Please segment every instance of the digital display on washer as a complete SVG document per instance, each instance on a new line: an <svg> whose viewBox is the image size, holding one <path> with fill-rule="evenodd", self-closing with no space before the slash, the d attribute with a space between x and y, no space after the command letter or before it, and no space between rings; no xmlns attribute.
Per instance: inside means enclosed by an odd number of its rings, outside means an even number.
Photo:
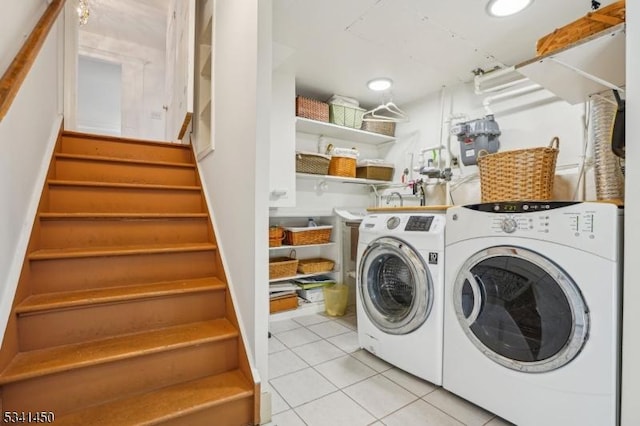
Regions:
<svg viewBox="0 0 640 426"><path fill-rule="evenodd" d="M482 212L501 213L526 213L534 211L540 211L551 210L576 204L580 202L555 202L547 201L549 202L529 201L518 201L516 202L500 202L469 205L463 206L466 208Z"/></svg>
<svg viewBox="0 0 640 426"><path fill-rule="evenodd" d="M410 216L410 217L405 227L405 231L417 231L428 232L431 226L435 216Z"/></svg>

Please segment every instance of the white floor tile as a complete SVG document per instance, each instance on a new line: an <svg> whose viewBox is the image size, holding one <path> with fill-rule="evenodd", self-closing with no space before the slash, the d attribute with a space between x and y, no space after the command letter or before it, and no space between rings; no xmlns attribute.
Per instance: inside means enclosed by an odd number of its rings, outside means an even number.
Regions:
<svg viewBox="0 0 640 426"><path fill-rule="evenodd" d="M384 372L383 375L401 386L417 396L422 397L440 388L440 387L429 382L421 379L396 367Z"/></svg>
<svg viewBox="0 0 640 426"><path fill-rule="evenodd" d="M275 336L276 335L272 335L268 340L268 350L269 354L271 354L287 349Z"/></svg>
<svg viewBox="0 0 640 426"><path fill-rule="evenodd" d="M345 355L345 352L334 345L325 340L319 340L319 341L296 347L292 349L299 357L312 366L337 358Z"/></svg>
<svg viewBox="0 0 640 426"><path fill-rule="evenodd" d="M271 423L274 426L305 426L305 424L293 410L289 410L273 416Z"/></svg>
<svg viewBox="0 0 640 426"><path fill-rule="evenodd" d="M269 324L269 331L273 334L277 334L283 332L293 330L302 326L300 324L290 319L284 319L286 320L271 321Z"/></svg>
<svg viewBox="0 0 640 426"><path fill-rule="evenodd" d="M356 314L349 314L342 317L336 317L335 321L355 331L357 328L357 319Z"/></svg>
<svg viewBox="0 0 640 426"><path fill-rule="evenodd" d="M347 333L332 337L327 340L341 349L347 353L351 353L356 351L360 349L358 341L358 336L356 332L352 331Z"/></svg>
<svg viewBox="0 0 640 426"><path fill-rule="evenodd" d="M441 388L423 397L423 399L468 426L481 426L494 417L493 414Z"/></svg>
<svg viewBox="0 0 640 426"><path fill-rule="evenodd" d="M329 321L332 319L326 315L314 314L310 314L312 315L307 315L299 317L293 318L293 320L305 327L316 324Z"/></svg>
<svg viewBox="0 0 640 426"><path fill-rule="evenodd" d="M269 355L269 378L271 379L309 367L309 365L289 349Z"/></svg>
<svg viewBox="0 0 640 426"><path fill-rule="evenodd" d="M321 340L321 337L305 328L300 328L289 331L287 331L277 334L277 338L285 345L289 348L292 348L300 346L320 340Z"/></svg>
<svg viewBox="0 0 640 426"><path fill-rule="evenodd" d="M338 389L315 370L310 368L276 378L270 381L271 386L275 388L289 405L295 408L300 405L336 391Z"/></svg>
<svg viewBox="0 0 640 426"><path fill-rule="evenodd" d="M394 367L385 361L365 350L361 349L350 354L357 359L378 372L384 372Z"/></svg>
<svg viewBox="0 0 640 426"><path fill-rule="evenodd" d="M505 420L499 417L495 417L490 421L483 426L516 426L516 425Z"/></svg>
<svg viewBox="0 0 640 426"><path fill-rule="evenodd" d="M345 387L361 381L376 374L376 371L370 368L356 359L348 355L344 356L316 366L315 369L339 388Z"/></svg>
<svg viewBox="0 0 640 426"><path fill-rule="evenodd" d="M431 405L422 400L418 400L402 408L388 416L383 418L382 421L386 426L464 426L463 424Z"/></svg>
<svg viewBox="0 0 640 426"><path fill-rule="evenodd" d="M377 418L381 418L416 400L417 397L385 377L381 375L377 375L363 381L343 389L345 393L370 412Z"/></svg>
<svg viewBox="0 0 640 426"><path fill-rule="evenodd" d="M323 338L328 338L342 334L354 331L340 324L335 321L328 321L322 323L309 326L307 328L313 332L317 334Z"/></svg>
<svg viewBox="0 0 640 426"><path fill-rule="evenodd" d="M306 424L310 426L365 426L376 420L374 417L342 392L336 392L296 408L296 411Z"/></svg>
<svg viewBox="0 0 640 426"><path fill-rule="evenodd" d="M280 413L289 410L291 407L284 400L275 389L269 386L269 390L271 397L271 411L272 415Z"/></svg>

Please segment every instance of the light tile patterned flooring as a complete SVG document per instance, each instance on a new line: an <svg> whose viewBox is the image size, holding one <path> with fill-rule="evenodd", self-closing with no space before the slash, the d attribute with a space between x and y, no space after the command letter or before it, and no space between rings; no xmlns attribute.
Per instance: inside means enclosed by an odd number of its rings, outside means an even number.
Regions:
<svg viewBox="0 0 640 426"><path fill-rule="evenodd" d="M511 424L431 383L417 378L360 349L356 333L357 323L354 311L351 306L344 317L330 317L323 314L315 314L270 322L269 357L269 380L268 387L272 396L272 420L268 426L356 426L360 425L423 426L506 426Z"/></svg>

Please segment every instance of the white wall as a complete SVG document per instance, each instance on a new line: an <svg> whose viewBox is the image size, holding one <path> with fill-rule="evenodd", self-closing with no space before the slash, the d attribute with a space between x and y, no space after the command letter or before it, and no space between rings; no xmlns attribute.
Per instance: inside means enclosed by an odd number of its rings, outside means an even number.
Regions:
<svg viewBox="0 0 640 426"><path fill-rule="evenodd" d="M634 119L636 114L640 109L640 58L637 53L640 48L640 4L636 1L628 1L626 15L627 22L626 37L626 90L626 103L630 118L626 124L627 141L626 154L625 232L624 301L623 308L622 383L621 426L634 426L640 424L640 408L637 403L640 398L640 310L637 306L640 296L640 286L637 279L640 274L640 265L634 256L640 252L640 227L634 223L640 214L640 193L636 186L640 181L640 146L637 142L640 138L640 124Z"/></svg>
<svg viewBox="0 0 640 426"><path fill-rule="evenodd" d="M77 123L78 130L89 133L95 133L121 136L121 104L122 70L121 65L85 56L79 54L78 63L78 78L77 82L78 90L77 106L78 104Z"/></svg>
<svg viewBox="0 0 640 426"><path fill-rule="evenodd" d="M122 65L122 136L135 138L165 140L165 112L162 107L165 101L165 55L164 51L122 40L115 39L95 34L85 31L79 31L79 54Z"/></svg>
<svg viewBox="0 0 640 426"><path fill-rule="evenodd" d="M572 198L576 183L577 168L582 156L584 140L583 135L584 104L571 105L555 97L547 91L541 90L530 94L494 102L490 106L501 129L500 144L500 151L524 148L547 146L554 135L560 137L560 150L557 163L558 170L572 166L567 175L556 179L556 198ZM445 124L441 129L441 123L449 120L452 115L466 115L467 119L477 119L487 114L482 106L483 96L474 95L472 83L444 89L444 94L436 93L403 108L410 116L411 122L397 126L396 134L398 141L387 153L386 159L396 164L395 181L399 182L402 169L418 165L418 155L421 149L447 143L449 126ZM457 205L480 202L479 180L472 178L469 183L452 190L453 201ZM453 183L463 178L470 178L477 173L477 166L464 166L460 161L460 168L455 168ZM436 191L439 196L430 198L426 204L439 204L453 202L442 198L446 191ZM459 143L455 136L450 136L452 155L460 157ZM423 177L414 172L412 178L418 179Z"/></svg>
<svg viewBox="0 0 640 426"><path fill-rule="evenodd" d="M263 379L267 379L268 290L268 207L271 77L271 2L267 0L217 0L215 23L216 50L215 55L215 126L214 130L215 150L200 161L201 174L210 203L222 256L228 268L227 273L247 339L248 349Z"/></svg>
<svg viewBox="0 0 640 426"><path fill-rule="evenodd" d="M0 26L1 30L0 41L0 73L4 72L20 49L33 28L48 6L47 2L40 0L21 0L21 1L2 2L2 13L0 13Z"/></svg>
<svg viewBox="0 0 640 426"><path fill-rule="evenodd" d="M62 103L60 87L62 83L63 47L62 38L64 27L62 13L52 29L25 81L7 114L0 123L0 137L2 153L0 157L0 203L2 209L0 216L0 329L5 330L21 269L49 162L62 120ZM33 12L31 2L26 2L24 10L17 8L17 2L12 2L17 16L22 16L25 11Z"/></svg>

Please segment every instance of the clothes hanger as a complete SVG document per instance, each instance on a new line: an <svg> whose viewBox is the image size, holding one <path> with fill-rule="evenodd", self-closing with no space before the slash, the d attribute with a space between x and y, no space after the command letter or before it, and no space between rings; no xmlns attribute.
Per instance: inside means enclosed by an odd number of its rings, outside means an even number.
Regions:
<svg viewBox="0 0 640 426"><path fill-rule="evenodd" d="M389 122L408 122L409 118L407 114L398 107L392 102L387 102L386 104L382 104L371 110L367 111L363 114L363 120L366 121Z"/></svg>

